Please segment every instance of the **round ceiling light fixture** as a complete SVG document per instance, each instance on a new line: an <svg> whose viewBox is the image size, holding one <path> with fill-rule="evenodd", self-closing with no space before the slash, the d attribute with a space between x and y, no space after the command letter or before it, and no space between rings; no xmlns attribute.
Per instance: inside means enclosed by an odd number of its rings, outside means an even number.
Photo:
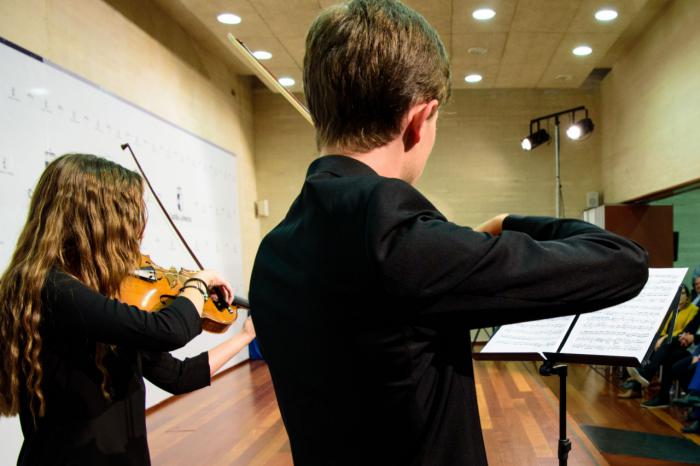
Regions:
<svg viewBox="0 0 700 466"><path fill-rule="evenodd" d="M270 52L262 50L258 50L253 52L253 55L256 59L261 60L268 60L272 58L272 54Z"/></svg>
<svg viewBox="0 0 700 466"><path fill-rule="evenodd" d="M595 18L599 21L604 22L611 21L617 18L618 14L616 10L610 9L601 9L595 13Z"/></svg>
<svg viewBox="0 0 700 466"><path fill-rule="evenodd" d="M293 78L289 77L280 77L278 81L281 85L285 87L289 87L294 86L296 82Z"/></svg>
<svg viewBox="0 0 700 466"><path fill-rule="evenodd" d="M465 76L464 81L465 79L465 82L473 84L482 81L483 77L479 74L473 73L474 74L469 74Z"/></svg>
<svg viewBox="0 0 700 466"><path fill-rule="evenodd" d="M482 8L475 10L472 14L473 18L480 21L484 21L489 20L495 17L496 13L493 9L487 8Z"/></svg>
<svg viewBox="0 0 700 466"><path fill-rule="evenodd" d="M579 56L587 56L591 54L592 53L592 49L590 46L586 45L582 45L575 47L572 51L573 54Z"/></svg>
<svg viewBox="0 0 700 466"><path fill-rule="evenodd" d="M217 20L221 23L226 24L233 25L241 23L241 18L238 16L234 14L230 13L222 13L217 16Z"/></svg>

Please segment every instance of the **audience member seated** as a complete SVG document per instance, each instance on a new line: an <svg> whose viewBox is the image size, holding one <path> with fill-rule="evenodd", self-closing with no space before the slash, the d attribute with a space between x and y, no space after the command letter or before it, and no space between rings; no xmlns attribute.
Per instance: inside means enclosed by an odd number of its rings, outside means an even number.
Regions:
<svg viewBox="0 0 700 466"><path fill-rule="evenodd" d="M674 404L692 408L685 419L690 423L681 429L683 433L692 433L696 434L700 433L700 370L698 370L698 360L700 360L700 356L695 356L692 360L693 376L688 386L688 391L687 395L681 398L674 400Z"/></svg>
<svg viewBox="0 0 700 466"><path fill-rule="evenodd" d="M661 367L663 368L660 384L660 390L657 396L643 403L642 406L646 408L657 408L669 406L670 400L669 392L672 384L674 371L687 381L693 373L688 373L693 356L688 352L695 341L695 334L700 326L700 314L698 314L698 307L690 302L688 288L682 284L676 320L672 333L673 338L668 342L668 329L671 317L664 323L662 335L657 339L654 351L647 365L639 369L633 368L626 368L632 380L625 383L625 387L629 390L619 396L630 398L641 392L641 388L648 386L650 381Z"/></svg>
<svg viewBox="0 0 700 466"><path fill-rule="evenodd" d="M697 266L693 272L691 282L692 286L691 299L693 304L700 307L700 266Z"/></svg>

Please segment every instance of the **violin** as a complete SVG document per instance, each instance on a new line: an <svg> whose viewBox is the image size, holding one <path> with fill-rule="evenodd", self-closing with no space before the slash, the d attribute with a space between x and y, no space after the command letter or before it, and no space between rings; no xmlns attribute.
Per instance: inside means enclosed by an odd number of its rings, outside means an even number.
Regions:
<svg viewBox="0 0 700 466"><path fill-rule="evenodd" d="M197 272L180 268L179 271L173 267L166 269L155 264L148 255L142 255L140 267L122 281L119 297L122 301L147 311L157 311L170 304L177 296L185 281L195 275ZM238 317L238 305L229 306L219 295L215 302L211 296L204 304L202 316L202 330L214 333L224 333Z"/></svg>
<svg viewBox="0 0 700 466"><path fill-rule="evenodd" d="M142 255L140 267L122 282L120 290L121 299L144 310L155 311L167 306L179 293L185 281L198 272L184 269L177 270L173 268L165 269L154 264L148 255ZM202 329L214 333L223 333L237 319L237 308L250 309L250 305L246 299L237 296L233 297L232 306L227 304L222 291L218 288L213 288L213 294L218 298L214 301L211 296L204 304L202 319ZM175 224L153 187L129 144L125 143L120 146L122 150L128 149L147 186L161 210L189 254L200 269L205 269Z"/></svg>

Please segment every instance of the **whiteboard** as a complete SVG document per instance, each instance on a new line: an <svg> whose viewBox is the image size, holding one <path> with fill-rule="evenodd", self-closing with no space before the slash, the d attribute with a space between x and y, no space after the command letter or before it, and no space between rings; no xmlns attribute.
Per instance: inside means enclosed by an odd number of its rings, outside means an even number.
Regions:
<svg viewBox="0 0 700 466"><path fill-rule="evenodd" d="M2 220L0 231L0 271L6 268L27 215L32 190L45 166L56 157L67 152L92 153L114 161L130 169L137 169L131 157L119 147L123 142L130 144L167 210L205 267L219 271L231 282L237 295L244 290L242 267L236 159L235 155L144 110L0 38L0 213ZM147 192L148 223L141 249L159 265L197 268L151 196ZM16 460L22 438L18 420L2 418L0 424L0 464L13 464ZM181 358L197 355L221 342L242 326L245 314L240 317L227 336L203 333L173 355ZM147 406L152 406L171 395L147 383ZM226 366L233 365L249 357L245 349ZM134 76L135 86L139 76Z"/></svg>

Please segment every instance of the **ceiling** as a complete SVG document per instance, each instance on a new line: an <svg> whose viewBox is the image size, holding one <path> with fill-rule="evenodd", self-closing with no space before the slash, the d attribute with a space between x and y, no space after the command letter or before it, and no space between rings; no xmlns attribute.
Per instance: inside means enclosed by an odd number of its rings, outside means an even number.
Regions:
<svg viewBox="0 0 700 466"><path fill-rule="evenodd" d="M453 88L579 88L594 68L612 67L619 56L629 47L668 0L404 0L407 4L422 14L438 31L448 50L452 65ZM225 55L231 47L226 37L229 31L252 50L267 50L274 56L263 64L277 77L291 76L296 82L291 91L302 92L301 81L305 35L310 24L322 9L338 2L333 0L157 0L159 4L178 20L197 39ZM613 7L620 14L613 22L603 23L594 19L594 12L603 7ZM474 9L488 7L496 11L496 16L490 21L476 21L471 15ZM215 18L222 12L234 13L243 19L238 25L223 25ZM590 45L594 52L589 56L579 57L572 54L572 48L582 44ZM465 83L464 76L470 73L480 73L484 79L476 84ZM253 74L236 60L231 60L242 74ZM469 53L471 48L486 49L486 53L480 55Z"/></svg>

